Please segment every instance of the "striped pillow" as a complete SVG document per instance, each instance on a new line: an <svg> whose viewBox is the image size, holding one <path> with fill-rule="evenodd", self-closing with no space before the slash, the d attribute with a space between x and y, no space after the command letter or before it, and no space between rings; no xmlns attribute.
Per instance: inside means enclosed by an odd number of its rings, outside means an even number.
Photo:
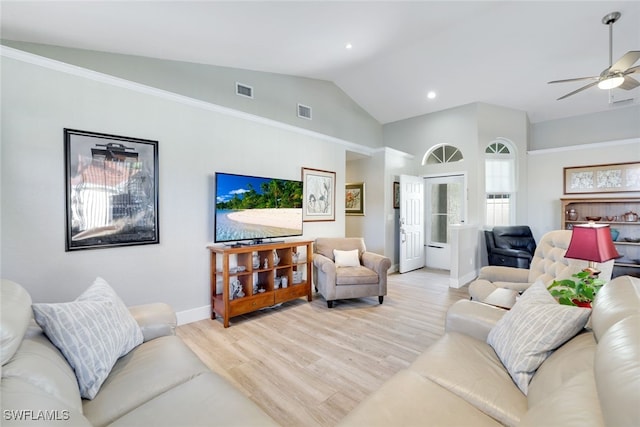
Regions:
<svg viewBox="0 0 640 427"><path fill-rule="evenodd" d="M93 399L110 372L117 359L126 354L144 340L139 326L122 301L104 279L98 277L93 285L73 302L53 304L32 304L35 320L50 340L61 352L74 370L82 398Z"/></svg>
<svg viewBox="0 0 640 427"><path fill-rule="evenodd" d="M528 385L536 370L553 351L570 339L583 329L589 318L591 309L560 305L550 294L542 282L538 281L526 290L511 310L504 315L491 330L486 341L491 345L516 384L522 392L526 395L528 391Z"/></svg>

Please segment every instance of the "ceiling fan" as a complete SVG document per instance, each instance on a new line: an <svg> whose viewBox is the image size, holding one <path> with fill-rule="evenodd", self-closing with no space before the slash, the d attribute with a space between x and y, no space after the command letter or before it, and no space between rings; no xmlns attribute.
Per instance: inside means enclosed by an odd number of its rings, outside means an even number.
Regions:
<svg viewBox="0 0 640 427"><path fill-rule="evenodd" d="M640 57L640 51L629 51L614 63L612 63L612 35L613 25L621 16L621 12L612 12L602 18L602 23L609 26L609 67L602 71L599 76L574 78L570 79L558 80L548 82L548 84L570 82L584 80L593 80L592 82L559 98L561 100L587 89L596 85L601 89L608 89L619 88L627 90L631 90L640 85L640 83L629 74L640 73L640 66L631 67Z"/></svg>

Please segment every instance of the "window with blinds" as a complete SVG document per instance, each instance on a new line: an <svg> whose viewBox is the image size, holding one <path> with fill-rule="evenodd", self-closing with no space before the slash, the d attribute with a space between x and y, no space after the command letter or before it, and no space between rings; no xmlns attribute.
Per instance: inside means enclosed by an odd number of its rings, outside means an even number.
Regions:
<svg viewBox="0 0 640 427"><path fill-rule="evenodd" d="M496 140L489 144L485 150L485 191L486 195L485 202L486 207L485 216L487 226L506 225L512 225L515 220L515 158L514 151L506 141Z"/></svg>

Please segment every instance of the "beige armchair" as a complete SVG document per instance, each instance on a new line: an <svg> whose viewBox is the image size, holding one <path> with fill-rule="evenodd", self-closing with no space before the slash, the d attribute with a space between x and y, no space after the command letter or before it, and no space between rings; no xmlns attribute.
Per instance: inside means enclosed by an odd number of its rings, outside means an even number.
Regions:
<svg viewBox="0 0 640 427"><path fill-rule="evenodd" d="M529 270L502 266L486 266L481 269L478 278L468 286L471 299L483 302L497 289L501 288L514 290L521 293L540 278L546 286L554 280L565 279L587 267L589 262L565 258L564 256L571 240L572 230L555 230L543 235L534 253ZM614 260L596 265L601 272L599 277L608 282L611 278Z"/></svg>
<svg viewBox="0 0 640 427"><path fill-rule="evenodd" d="M366 247L362 238L319 238L315 240L313 259L313 272L316 290L326 299L329 308L333 308L334 300L374 296L378 296L379 304L383 304L383 299L387 292L387 272L391 265L390 259L381 255L365 251ZM334 250L343 251L350 251L357 250L357 257L352 266L336 266ZM338 253L340 258L344 253Z"/></svg>

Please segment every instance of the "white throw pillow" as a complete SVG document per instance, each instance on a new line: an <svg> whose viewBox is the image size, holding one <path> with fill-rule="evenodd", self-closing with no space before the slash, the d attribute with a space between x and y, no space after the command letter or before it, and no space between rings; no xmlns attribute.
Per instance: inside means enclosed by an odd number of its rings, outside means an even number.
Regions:
<svg viewBox="0 0 640 427"><path fill-rule="evenodd" d="M336 267L355 267L360 266L359 255L357 249L346 251L333 249L335 263Z"/></svg>
<svg viewBox="0 0 640 427"><path fill-rule="evenodd" d="M550 294L542 282L538 280L524 292L512 309L499 320L489 333L487 343L492 346L514 381L521 391L526 395L528 391L529 382L538 368L553 351L574 336L583 329L589 318L591 309L560 305Z"/></svg>
<svg viewBox="0 0 640 427"><path fill-rule="evenodd" d="M122 301L104 279L99 278L79 297L73 302L53 304L32 304L34 318L54 345L59 349L74 370L82 398L93 399L110 372L117 359L124 355L143 342L143 336L139 326Z"/></svg>

